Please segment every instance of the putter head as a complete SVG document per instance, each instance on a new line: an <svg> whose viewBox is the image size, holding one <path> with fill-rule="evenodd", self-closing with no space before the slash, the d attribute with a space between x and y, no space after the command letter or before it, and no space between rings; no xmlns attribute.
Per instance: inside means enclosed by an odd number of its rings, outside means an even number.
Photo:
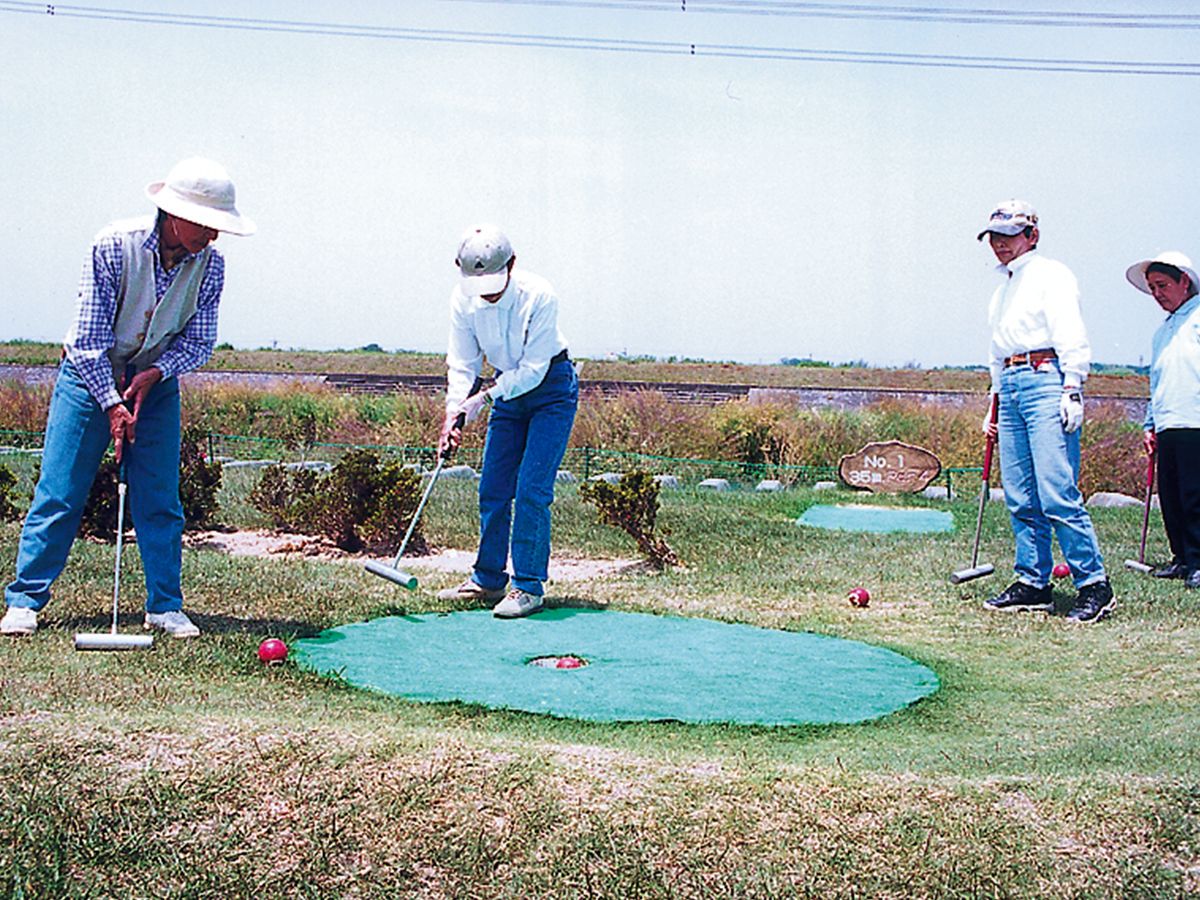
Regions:
<svg viewBox="0 0 1200 900"><path fill-rule="evenodd" d="M150 649L153 645L153 637L149 635L138 635L103 633L77 633L74 638L74 646L77 651L118 651L142 649Z"/></svg>
<svg viewBox="0 0 1200 900"><path fill-rule="evenodd" d="M1124 567L1144 573L1151 573L1154 567L1136 560L1126 559L1124 562Z"/></svg>
<svg viewBox="0 0 1200 900"><path fill-rule="evenodd" d="M394 568L373 560L368 560L363 564L366 570L376 575L399 585L409 590L416 589L418 582L417 578L409 573Z"/></svg>
<svg viewBox="0 0 1200 900"><path fill-rule="evenodd" d="M989 564L984 564L976 567L955 571L950 577L951 584L958 584L992 574L995 570L993 565Z"/></svg>

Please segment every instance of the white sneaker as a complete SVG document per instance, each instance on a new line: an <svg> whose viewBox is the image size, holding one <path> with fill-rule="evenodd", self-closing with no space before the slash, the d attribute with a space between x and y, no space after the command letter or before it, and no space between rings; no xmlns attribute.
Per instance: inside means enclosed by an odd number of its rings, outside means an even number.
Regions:
<svg viewBox="0 0 1200 900"><path fill-rule="evenodd" d="M0 634L23 635L33 635L37 628L37 614L35 610L30 608L10 606L0 622Z"/></svg>
<svg viewBox="0 0 1200 900"><path fill-rule="evenodd" d="M542 609L544 599L540 596L531 594L519 589L513 589L493 609L493 616L501 618L515 618L527 616Z"/></svg>
<svg viewBox="0 0 1200 900"><path fill-rule="evenodd" d="M438 599L444 601L471 601L494 602L504 599L505 593L504 589L496 590L489 590L479 585L473 579L469 578L458 586L440 591L437 595Z"/></svg>
<svg viewBox="0 0 1200 900"><path fill-rule="evenodd" d="M181 611L176 610L157 614L147 613L145 617L144 628L148 629L157 628L176 638L196 637L200 634L198 627Z"/></svg>

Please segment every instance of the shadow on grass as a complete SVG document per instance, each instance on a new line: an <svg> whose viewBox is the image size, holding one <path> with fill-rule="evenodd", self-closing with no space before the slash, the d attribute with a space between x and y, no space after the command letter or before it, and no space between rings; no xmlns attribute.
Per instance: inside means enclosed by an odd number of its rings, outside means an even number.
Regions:
<svg viewBox="0 0 1200 900"><path fill-rule="evenodd" d="M243 619L224 615L207 615L188 612L189 616L201 631L201 636L210 635L248 634L279 637L288 639L316 637L323 629L309 622L272 618ZM108 632L111 628L112 616L76 616L60 619L63 629L72 633L80 632L95 633ZM141 631L144 618L143 613L128 613L118 615L118 630L122 632Z"/></svg>
<svg viewBox="0 0 1200 900"><path fill-rule="evenodd" d="M411 608L398 604L386 604L373 608L365 618L367 620L392 616L400 617L423 614L461 612L492 609L495 604L475 601L436 601L436 607L431 607L422 603L414 603ZM586 609L600 611L609 610L609 604L590 598L572 595L556 596L547 595L544 599L544 610L565 609Z"/></svg>

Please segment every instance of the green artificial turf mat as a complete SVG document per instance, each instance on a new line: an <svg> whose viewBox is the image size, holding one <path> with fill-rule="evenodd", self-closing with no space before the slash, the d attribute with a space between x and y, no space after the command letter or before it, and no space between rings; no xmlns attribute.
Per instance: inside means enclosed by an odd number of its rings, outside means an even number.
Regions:
<svg viewBox="0 0 1200 900"><path fill-rule="evenodd" d="M836 530L882 533L899 531L916 533L952 531L954 526L952 513L928 509L883 507L853 504L840 506L816 505L809 508L797 520L798 524Z"/></svg>
<svg viewBox="0 0 1200 900"><path fill-rule="evenodd" d="M520 620L497 620L486 610L390 617L340 626L296 643L294 657L300 665L322 673L338 673L350 683L420 701L456 701L592 721L666 720L781 725L860 722L884 716L934 692L940 684L934 672L895 652L856 641L691 618L564 608L544 611ZM559 669L529 663L547 657L575 656L587 662L583 667Z"/></svg>

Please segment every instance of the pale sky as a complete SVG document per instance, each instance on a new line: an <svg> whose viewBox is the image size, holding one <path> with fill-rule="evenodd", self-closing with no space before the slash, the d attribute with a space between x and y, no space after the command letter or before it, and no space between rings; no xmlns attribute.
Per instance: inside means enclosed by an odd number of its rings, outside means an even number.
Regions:
<svg viewBox="0 0 1200 900"><path fill-rule="evenodd" d="M186 156L202 155L223 163L237 184L239 208L260 225L253 238L220 237L228 263L219 339L239 347L445 350L457 239L472 223L493 222L509 235L521 266L548 278L559 294L561 327L577 357L619 353L757 362L793 357L884 366L983 364L987 354L986 302L998 280L990 250L974 239L996 201L1018 196L1039 209L1043 254L1066 263L1079 279L1094 361L1133 364L1145 361L1161 312L1122 275L1129 264L1171 249L1200 260L1200 186L1196 174L1200 135L1200 21L1194 3L1060 0L987 5L990 10L1100 14L1175 17L1173 28L1109 27L1076 15L1069 26L960 21L830 17L808 2L736 5L709 0L545 2L148 2L94 0L80 7L0 1L0 339L61 340L71 322L78 279L92 236L110 220L152 212L142 190ZM1103 63L1181 64L1184 74L1024 71L796 59L800 49L986 58ZM898 10L895 4L827 5L826 12ZM986 4L940 0L930 9L968 11ZM593 39L595 50L567 44L572 38ZM184 24L164 20L167 13L197 17Z"/></svg>

